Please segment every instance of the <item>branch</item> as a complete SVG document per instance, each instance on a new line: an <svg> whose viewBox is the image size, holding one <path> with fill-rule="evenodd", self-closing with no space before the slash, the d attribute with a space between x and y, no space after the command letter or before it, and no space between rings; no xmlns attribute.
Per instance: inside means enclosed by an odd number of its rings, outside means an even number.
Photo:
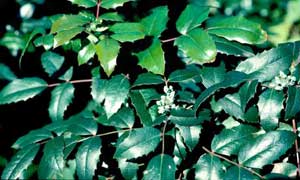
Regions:
<svg viewBox="0 0 300 180"><path fill-rule="evenodd" d="M174 41L178 38L176 37L172 38L166 39L165 40L161 40L162 43L166 43L169 42Z"/></svg>
<svg viewBox="0 0 300 180"><path fill-rule="evenodd" d="M96 15L96 19L98 19L100 11L101 1L102 0L98 0L97 4Z"/></svg>
<svg viewBox="0 0 300 180"><path fill-rule="evenodd" d="M202 147L204 151L205 149L205 151L213 156L217 157L226 161L234 165L240 167L238 168L242 168L257 176L262 179L264 179L266 178L262 176L253 170L249 168L245 167L242 165L228 159L227 158L213 152L209 150L203 146L204 147Z"/></svg>
<svg viewBox="0 0 300 180"><path fill-rule="evenodd" d="M296 158L297 164L297 177L299 177L300 173L300 167L299 154L298 141L296 136L295 143ZM292 120L293 127L293 131L297 136L297 126L295 120L295 119Z"/></svg>
<svg viewBox="0 0 300 180"><path fill-rule="evenodd" d="M165 134L166 128L168 121L166 121L163 127L162 134L162 154L164 154L165 148Z"/></svg>
<svg viewBox="0 0 300 180"><path fill-rule="evenodd" d="M67 82L74 84L83 83L92 82L92 79L80 79L82 80L77 80L69 81ZM54 83L52 84L48 84L47 87L55 87L60 85L61 84L63 83Z"/></svg>

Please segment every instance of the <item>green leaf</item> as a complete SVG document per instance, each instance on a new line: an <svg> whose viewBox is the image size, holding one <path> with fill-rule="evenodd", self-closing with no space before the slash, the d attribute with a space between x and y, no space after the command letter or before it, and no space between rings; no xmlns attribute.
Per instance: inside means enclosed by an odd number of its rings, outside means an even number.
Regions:
<svg viewBox="0 0 300 180"><path fill-rule="evenodd" d="M11 70L8 66L2 63L0 63L0 80L7 80L11 81L17 79L17 77Z"/></svg>
<svg viewBox="0 0 300 180"><path fill-rule="evenodd" d="M139 61L138 65L139 65L144 68L153 73L156 74L164 75L165 69L165 61L164 54L161 43L158 39L154 39L151 46L145 50L136 54L134 54L138 57Z"/></svg>
<svg viewBox="0 0 300 180"><path fill-rule="evenodd" d="M285 119L289 119L294 117L296 114L300 112L300 105L299 107L300 101L300 88L296 88L296 87L291 86L289 87L288 88L288 96L286 104L285 113Z"/></svg>
<svg viewBox="0 0 300 180"><path fill-rule="evenodd" d="M64 141L62 137L58 137L56 138L51 140L47 142L45 146L43 151L43 155L39 165L38 171L38 175L39 179L62 179L63 177L63 171L65 167L64 154L63 152L64 148Z"/></svg>
<svg viewBox="0 0 300 180"><path fill-rule="evenodd" d="M160 131L154 128L150 127L145 127L143 128L135 129L129 132L124 133L118 140L116 144L116 151L114 155L114 158L118 159L122 158L129 159L140 157L149 153L155 150L160 141Z"/></svg>
<svg viewBox="0 0 300 180"><path fill-rule="evenodd" d="M265 31L261 28L260 24L250 21L240 16L235 16L237 17L231 16L233 17L222 17L210 18L207 22L207 28L208 32L225 38L229 40L233 40L237 41L241 43L254 44L259 44L265 42L267 39L267 35Z"/></svg>
<svg viewBox="0 0 300 180"><path fill-rule="evenodd" d="M235 93L236 94L229 94L227 95L223 98L218 101L217 104L222 107L223 110L230 115L235 117L236 118L244 120L244 113L241 107L241 102L239 94Z"/></svg>
<svg viewBox="0 0 300 180"><path fill-rule="evenodd" d="M63 64L65 59L64 56L62 56L54 52L49 51L45 51L41 56L41 59L42 65L45 70L45 72L47 72L49 76L51 76L61 68Z"/></svg>
<svg viewBox="0 0 300 180"><path fill-rule="evenodd" d="M119 128L132 128L134 124L134 121L135 119L133 110L130 108L125 107L121 109L120 110L111 117L111 118L104 122L102 121L99 122L101 123L109 126L113 126Z"/></svg>
<svg viewBox="0 0 300 180"><path fill-rule="evenodd" d="M202 22L208 18L209 11L209 7L205 7L197 6L192 4L188 4L181 14L176 22L176 28L178 32L185 35L190 31L195 28L201 25Z"/></svg>
<svg viewBox="0 0 300 180"><path fill-rule="evenodd" d="M175 44L184 55L186 57L188 57L192 59L193 63L199 64L202 65L202 64L214 62L216 57L217 52L216 51L216 47L213 41L209 35L204 30L200 29L195 29L190 31L185 35L183 35L179 37L175 40Z"/></svg>
<svg viewBox="0 0 300 180"><path fill-rule="evenodd" d="M182 69L173 71L169 76L168 79L169 82L183 82L191 80L192 81L196 81L195 79L199 77L199 71L197 69L191 68L185 68L187 69Z"/></svg>
<svg viewBox="0 0 300 180"><path fill-rule="evenodd" d="M74 96L74 86L70 83L65 83L58 86L54 89L52 90L51 95L51 99L50 104L48 109L49 113L49 115L52 121L62 121L63 119L64 113L67 108L72 101L72 100Z"/></svg>
<svg viewBox="0 0 300 180"><path fill-rule="evenodd" d="M279 174L287 176L291 178L293 178L297 176L297 168L294 164L283 162L279 163L275 163L273 168L271 172L272 173Z"/></svg>
<svg viewBox="0 0 300 180"><path fill-rule="evenodd" d="M9 104L15 102L24 101L37 95L40 93L47 87L47 83L43 80L39 78L24 78L22 79L16 79L12 81L3 88L0 92L0 104Z"/></svg>
<svg viewBox="0 0 300 180"><path fill-rule="evenodd" d="M95 47L96 53L100 62L101 65L108 77L109 76L110 76L114 70L115 69L117 57L120 49L120 45L119 44L116 40L108 38L104 38L106 39L100 41Z"/></svg>
<svg viewBox="0 0 300 180"><path fill-rule="evenodd" d="M241 107L242 110L245 111L247 103L248 103L251 98L255 95L258 84L258 81L254 80L256 81L251 81L245 82L245 84L240 88L239 92Z"/></svg>
<svg viewBox="0 0 300 180"><path fill-rule="evenodd" d="M43 46L45 50L48 50L52 48L54 42L54 38L53 34L49 34L47 35L41 36L35 39L33 42L36 47Z"/></svg>
<svg viewBox="0 0 300 180"><path fill-rule="evenodd" d="M212 151L221 154L228 155L226 156L236 155L240 149L242 145L252 140L254 136L254 133L258 131L258 129L252 126L248 125L240 125L229 129L223 129L220 134L214 136L211 146Z"/></svg>
<svg viewBox="0 0 300 180"><path fill-rule="evenodd" d="M261 53L242 62L237 66L236 70L239 71L243 72L247 74L253 79L258 79L260 83L261 82L272 80L275 76L277 76L280 71L285 72L288 70L291 65L292 60L294 59L298 59L300 56L299 51L300 53L300 40L299 42L289 43L282 44L277 47L267 51Z"/></svg>
<svg viewBox="0 0 300 180"><path fill-rule="evenodd" d="M200 135L202 128L202 127L198 125L199 126L182 126L176 125L176 126L179 130L180 134L183 138L185 143L191 152L192 152L194 148L195 148L198 143L200 139Z"/></svg>
<svg viewBox="0 0 300 180"><path fill-rule="evenodd" d="M63 31L68 32L72 32L66 30L70 30L78 28L81 26L85 25L85 24L89 23L90 19L85 16L81 14L75 15L67 15L65 14L63 15L57 19L52 23L51 31L50 32L51 34Z"/></svg>
<svg viewBox="0 0 300 180"><path fill-rule="evenodd" d="M69 1L73 4L75 4L82 7L88 8L93 7L97 5L97 0L67 0Z"/></svg>
<svg viewBox="0 0 300 180"><path fill-rule="evenodd" d="M116 9L118 7L123 6L123 4L127 2L133 1L135 0L102 0L101 3L101 7L105 8L106 9Z"/></svg>
<svg viewBox="0 0 300 180"><path fill-rule="evenodd" d="M153 73L148 72L146 73L139 74L137 80L134 82L133 87L141 86L146 85L156 85L165 83L163 79L160 75L153 74Z"/></svg>
<svg viewBox="0 0 300 180"><path fill-rule="evenodd" d="M13 156L11 160L6 166L2 173L1 178L2 179L22 179L24 178L23 175L24 172L29 166L32 162L34 158L38 152L40 146L35 144L33 144L27 146L18 152Z"/></svg>
<svg viewBox="0 0 300 180"><path fill-rule="evenodd" d="M95 55L96 51L93 43L90 43L84 47L79 51L77 59L78 59L78 64L81 65L86 63Z"/></svg>
<svg viewBox="0 0 300 180"><path fill-rule="evenodd" d="M71 80L73 75L73 67L70 67L65 73L58 78L59 79L67 82Z"/></svg>
<svg viewBox="0 0 300 180"><path fill-rule="evenodd" d="M233 166L229 168L226 172L224 176L224 180L234 180L232 179L239 180L260 180L260 178L254 175L248 171L240 167L236 166Z"/></svg>
<svg viewBox="0 0 300 180"><path fill-rule="evenodd" d="M226 73L225 65L226 64L222 63L217 67L203 67L201 70L200 75L202 80L202 84L207 88L215 84L222 82L224 80Z"/></svg>
<svg viewBox="0 0 300 180"><path fill-rule="evenodd" d="M184 143L184 140L180 133L180 132L175 129L175 133L176 133L173 138L175 139L175 143L174 150L173 155L174 153L174 158L173 158L176 165L180 165L182 161L186 158L187 154L187 149Z"/></svg>
<svg viewBox="0 0 300 180"><path fill-rule="evenodd" d="M191 109L187 109L183 108L179 107L181 108L172 109L170 113L169 120L175 124L183 126L193 126L201 124L203 121L195 116L194 111Z"/></svg>
<svg viewBox="0 0 300 180"><path fill-rule="evenodd" d="M223 167L222 163L219 158L213 156L209 154L203 154L195 165L194 164L195 170L195 179L200 180L219 180L223 179L224 172L223 171Z"/></svg>
<svg viewBox="0 0 300 180"><path fill-rule="evenodd" d="M76 171L79 179L93 179L94 174L97 167L97 164L99 160L100 153L101 147L101 139L98 137L92 137L85 141L81 144L77 153L76 154L76 162L77 166L76 167Z"/></svg>
<svg viewBox="0 0 300 180"><path fill-rule="evenodd" d="M120 41L121 42L133 42L140 39L143 39L145 35L145 30L143 25L139 23L127 22L123 22L125 23L117 23L111 26L111 27L108 29L114 33L111 37L116 40Z"/></svg>
<svg viewBox="0 0 300 180"><path fill-rule="evenodd" d="M286 153L286 152L293 144L296 137L296 136L293 132L289 131L278 130L276 131L271 131L265 134L263 134L259 136L253 141L249 141L248 143L241 147L241 148L238 155L239 164L240 163L248 167L255 168L261 168L265 165L270 164L275 160L276 160L281 156Z"/></svg>
<svg viewBox="0 0 300 180"><path fill-rule="evenodd" d="M161 154L154 157L150 160L145 171L143 173L143 179L147 179L164 180L175 179L175 176L176 166L171 156L165 154Z"/></svg>
<svg viewBox="0 0 300 180"><path fill-rule="evenodd" d="M149 36L151 36L160 37L161 33L166 29L168 20L168 7L166 6L161 6L151 9L151 14L141 20L141 24L143 24L145 28L145 34Z"/></svg>
<svg viewBox="0 0 300 180"><path fill-rule="evenodd" d="M109 21L122 22L124 20L123 16L122 16L116 12L109 12L105 13L99 16L99 18L103 19L104 20Z"/></svg>
<svg viewBox="0 0 300 180"><path fill-rule="evenodd" d="M219 52L227 55L231 55L245 57L250 57L254 56L254 53L251 47L245 45L232 41L227 40L227 39L212 35L212 39L213 39L216 45L218 53Z"/></svg>
<svg viewBox="0 0 300 180"><path fill-rule="evenodd" d="M275 129L278 125L279 121L280 113L283 108L284 95L282 91L277 91L273 89L268 89L262 93L259 97L259 100L257 104L259 112L260 118L260 123L265 130L269 131Z"/></svg>
<svg viewBox="0 0 300 180"><path fill-rule="evenodd" d="M53 48L59 47L60 46L66 43L67 43L73 38L77 35L81 33L84 29L83 27L76 27L76 28L65 30L58 32L54 37L54 41Z"/></svg>
<svg viewBox="0 0 300 180"><path fill-rule="evenodd" d="M74 179L74 177L76 169L76 161L74 160L68 160L67 162L67 166L64 168L63 173L63 179Z"/></svg>
<svg viewBox="0 0 300 180"><path fill-rule="evenodd" d="M16 149L20 149L24 148L29 145L32 144L48 139L53 137L52 133L49 131L45 129L36 129L38 130L33 130L31 131L27 134L19 138L18 139L12 146L12 148Z"/></svg>
<svg viewBox="0 0 300 180"><path fill-rule="evenodd" d="M137 176L137 172L139 168L138 164L130 162L129 162L125 159L118 159L118 167L119 167L121 172L123 176L126 180L132 180L136 178Z"/></svg>

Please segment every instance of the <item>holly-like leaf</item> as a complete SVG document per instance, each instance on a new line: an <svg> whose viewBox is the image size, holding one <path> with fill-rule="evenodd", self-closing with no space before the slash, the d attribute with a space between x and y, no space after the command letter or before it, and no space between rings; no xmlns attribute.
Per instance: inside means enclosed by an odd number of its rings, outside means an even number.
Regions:
<svg viewBox="0 0 300 180"><path fill-rule="evenodd" d="M124 133L118 140L116 144L116 151L114 155L114 158L118 159L122 158L129 159L140 157L149 153L155 150L160 141L160 131L154 128L150 127L145 127L143 128L135 129L129 132Z"/></svg>
<svg viewBox="0 0 300 180"><path fill-rule="evenodd" d="M256 81L251 81L245 82L245 84L240 88L239 92L241 108L244 112L245 111L247 103L248 103L251 98L255 95L257 86L258 86L258 81L254 80Z"/></svg>
<svg viewBox="0 0 300 180"><path fill-rule="evenodd" d="M137 58L138 56L139 61L138 65L139 65L144 68L153 73L156 74L164 75L165 69L165 61L164 54L161 43L158 39L154 39L151 46L145 50L136 54Z"/></svg>
<svg viewBox="0 0 300 180"><path fill-rule="evenodd" d="M213 138L211 146L212 151L229 156L237 154L241 146L248 142L249 142L253 139L254 135L254 133L258 131L255 127L248 125L240 125L230 129L223 129L220 134L217 135Z"/></svg>
<svg viewBox="0 0 300 180"><path fill-rule="evenodd" d="M104 20L109 21L122 22L124 20L123 16L119 14L116 12L109 12L105 13L99 16L99 18L103 19Z"/></svg>
<svg viewBox="0 0 300 180"><path fill-rule="evenodd" d="M53 137L52 133L46 129L38 129L36 130L30 131L29 133L19 138L12 146L12 148L16 149L20 149L24 148L29 145L32 144L48 139Z"/></svg>
<svg viewBox="0 0 300 180"><path fill-rule="evenodd" d="M91 20L85 16L81 14L77 14L79 15L63 15L56 20L52 23L50 34L51 32L51 34L63 31L70 30L76 28L77 28L86 24Z"/></svg>
<svg viewBox="0 0 300 180"><path fill-rule="evenodd" d="M0 92L0 104L7 104L22 101L26 101L26 100L35 96L42 92L47 86L47 83L43 80L39 78L30 78L16 79L12 81L3 88Z"/></svg>
<svg viewBox="0 0 300 180"><path fill-rule="evenodd" d="M133 87L148 85L156 85L165 83L162 77L159 75L148 72L149 73L145 73L139 74L137 80L134 82Z"/></svg>
<svg viewBox="0 0 300 180"><path fill-rule="evenodd" d="M233 40L237 41L241 43L254 44L259 44L265 42L267 38L267 36L266 32L262 29L260 25L254 22L248 20L240 16L234 16L230 17L222 17L210 18L207 22L207 26L208 32L225 38L229 40Z"/></svg>
<svg viewBox="0 0 300 180"><path fill-rule="evenodd" d="M179 130L180 134L183 138L185 143L190 151L191 153L192 151L198 143L200 139L200 135L202 128L203 127L199 125L197 126L182 126L176 125L176 126Z"/></svg>
<svg viewBox="0 0 300 180"><path fill-rule="evenodd" d="M224 80L226 73L225 65L226 64L222 63L217 67L202 67L200 75L202 80L202 84L207 88L215 84L222 82Z"/></svg>
<svg viewBox="0 0 300 180"><path fill-rule="evenodd" d="M49 115L52 121L62 121L63 119L64 113L67 108L72 101L72 100L74 96L74 86L70 83L65 83L56 87L56 88L52 90L51 95L51 99L48 111L49 111Z"/></svg>
<svg viewBox="0 0 300 180"><path fill-rule="evenodd" d="M0 80L7 80L11 81L16 79L17 77L11 70L8 66L2 63L0 63Z"/></svg>
<svg viewBox="0 0 300 180"><path fill-rule="evenodd" d="M67 0L69 1L73 4L75 4L82 7L88 8L93 7L97 5L97 0Z"/></svg>
<svg viewBox="0 0 300 180"><path fill-rule="evenodd" d="M143 173L144 176L142 177L145 179L153 179L160 180L175 179L175 176L176 166L171 156L165 154L161 154L152 158L149 162L146 169Z"/></svg>
<svg viewBox="0 0 300 180"><path fill-rule="evenodd" d="M49 76L51 76L61 68L64 62L65 58L57 53L49 51L45 51L41 56L41 61L42 65L45 70L45 72L47 72Z"/></svg>
<svg viewBox="0 0 300 180"><path fill-rule="evenodd" d="M81 65L86 63L95 55L96 51L93 43L90 43L84 47L79 51L77 59L78 59L78 64Z"/></svg>
<svg viewBox="0 0 300 180"><path fill-rule="evenodd" d="M203 154L198 161L194 167L195 167L195 178L198 180L219 180L223 179L224 172L222 168L223 168L223 165L219 158L213 156L209 154Z"/></svg>
<svg viewBox="0 0 300 180"><path fill-rule="evenodd" d="M185 82L190 80L192 81L196 81L200 76L199 77L199 73L198 69L194 68L185 68L187 69L182 69L173 71L169 76L168 79L169 82Z"/></svg>
<svg viewBox="0 0 300 180"><path fill-rule="evenodd" d="M120 45L119 44L116 40L108 38L104 38L106 39L100 41L95 47L96 53L100 62L101 65L108 77L109 76L110 76L114 70L115 69L117 57L120 49Z"/></svg>
<svg viewBox="0 0 300 180"><path fill-rule="evenodd" d="M133 42L140 39L143 39L145 35L145 31L144 27L141 23L126 22L122 23L117 23L111 26L109 29L111 31L115 34L111 35L112 38L121 42Z"/></svg>
<svg viewBox="0 0 300 180"><path fill-rule="evenodd" d="M1 178L2 179L22 179L26 177L23 177L25 171L29 166L32 162L38 152L40 146L35 144L33 144L27 146L18 152L13 156L11 160L6 166L2 173Z"/></svg>
<svg viewBox="0 0 300 180"><path fill-rule="evenodd" d="M239 152L238 157L239 163L240 163L248 167L255 168L261 168L266 165L271 163L275 160L276 160L281 156L286 153L286 152L293 144L295 140L296 136L293 132L289 131L282 130L278 130L276 131L271 131L265 134L263 134L259 136L253 140L248 142L243 146L241 148Z"/></svg>
<svg viewBox="0 0 300 180"><path fill-rule="evenodd" d="M208 18L209 11L209 7L201 6L203 7L192 4L188 4L184 10L180 15L177 21L176 22L176 28L178 32L185 35L190 31L195 28L201 25L202 22Z"/></svg>
<svg viewBox="0 0 300 180"><path fill-rule="evenodd" d="M172 109L170 113L169 120L175 124L177 124L183 126L193 126L201 124L203 121L203 119L198 119L200 118L195 117L194 111L191 109L179 108L175 108L177 109Z"/></svg>
<svg viewBox="0 0 300 180"><path fill-rule="evenodd" d="M77 153L76 154L76 171L79 179L93 179L94 174L97 167L97 162L98 164L101 148L101 139L98 137L92 137L85 141L81 144Z"/></svg>
<svg viewBox="0 0 300 180"><path fill-rule="evenodd" d="M168 10L167 6L161 6L151 9L151 14L141 20L141 24L143 24L145 28L145 31L146 35L151 36L159 37L162 32L166 29L168 18Z"/></svg>
<svg viewBox="0 0 300 180"><path fill-rule="evenodd" d="M113 115L109 120L108 118L107 122L104 122L104 124L111 126L117 127L120 128L132 128L134 124L135 116L134 118L134 113L132 109L125 107L121 109L119 111Z"/></svg>
<svg viewBox="0 0 300 180"><path fill-rule="evenodd" d="M268 89L262 93L259 97L259 100L257 104L259 112L260 118L260 123L264 129L268 131L271 130L275 129L278 125L279 121L280 113L283 108L284 95L282 91L277 91L273 89Z"/></svg>
<svg viewBox="0 0 300 180"><path fill-rule="evenodd" d="M186 57L187 57L191 58L192 62L198 64L202 65L202 64L214 62L217 54L216 47L213 41L209 35L204 30L200 29L197 28L190 31L185 35L183 35L179 37L175 40L175 44L184 55Z"/></svg>
<svg viewBox="0 0 300 180"><path fill-rule="evenodd" d="M53 48L55 48L65 44L66 43L67 43L73 38L77 35L81 33L84 29L83 27L74 27L76 28L60 31L54 36L54 39Z"/></svg>
<svg viewBox="0 0 300 180"><path fill-rule="evenodd" d="M285 119L289 119L294 117L296 114L300 112L300 88L295 87L291 86L288 89L288 96L286 104L285 113Z"/></svg>
<svg viewBox="0 0 300 180"><path fill-rule="evenodd" d="M231 179L240 180L259 180L261 179L248 171L240 167L236 166L233 166L229 168L224 175L224 180L233 180Z"/></svg>
<svg viewBox="0 0 300 180"><path fill-rule="evenodd" d="M123 6L123 4L127 2L133 1L135 0L102 0L101 3L101 7L105 8L106 9L116 9L118 7Z"/></svg>
<svg viewBox="0 0 300 180"><path fill-rule="evenodd" d="M76 135L82 135L80 136L91 135L96 135L98 128L98 126L95 120L95 119L94 115L92 111L84 110L84 111L76 115L70 117L67 121L69 121L69 123L66 130Z"/></svg>
<svg viewBox="0 0 300 180"><path fill-rule="evenodd" d="M235 93L237 94L229 94L225 96L225 97L221 99L217 102L222 108L225 112L232 116L236 117L236 118L244 120L244 113L241 107L241 102L239 94Z"/></svg>

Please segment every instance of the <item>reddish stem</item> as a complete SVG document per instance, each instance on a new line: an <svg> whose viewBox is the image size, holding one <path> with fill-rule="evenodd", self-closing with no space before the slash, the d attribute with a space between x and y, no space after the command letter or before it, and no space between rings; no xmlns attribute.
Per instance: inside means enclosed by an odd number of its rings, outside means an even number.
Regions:
<svg viewBox="0 0 300 180"><path fill-rule="evenodd" d="M79 83L83 83L92 82L92 79L83 79L81 80L76 80L70 81L68 82L74 84ZM63 83L54 83L52 84L48 84L47 87L55 87L60 85L61 84Z"/></svg>
<svg viewBox="0 0 300 180"><path fill-rule="evenodd" d="M98 0L97 4L96 15L96 19L98 19L100 11L101 1L102 0Z"/></svg>
<svg viewBox="0 0 300 180"><path fill-rule="evenodd" d="M178 38L176 37L168 39L164 40L161 40L162 43L166 43L169 42L174 41Z"/></svg>

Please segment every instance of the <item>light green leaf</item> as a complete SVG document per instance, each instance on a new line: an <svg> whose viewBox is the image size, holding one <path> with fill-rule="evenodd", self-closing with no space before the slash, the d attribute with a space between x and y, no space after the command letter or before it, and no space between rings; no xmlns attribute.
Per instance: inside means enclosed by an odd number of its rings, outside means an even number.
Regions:
<svg viewBox="0 0 300 180"><path fill-rule="evenodd" d="M245 84L240 88L239 93L240 98L241 106L242 111L245 111L247 103L248 103L251 98L255 95L258 84L258 81L254 80L256 81L251 81L245 82Z"/></svg>
<svg viewBox="0 0 300 180"><path fill-rule="evenodd" d="M198 180L219 180L223 179L224 172L223 171L223 165L219 158L213 156L209 154L203 154L195 165L194 164L195 170L195 178Z"/></svg>
<svg viewBox="0 0 300 180"><path fill-rule="evenodd" d="M109 21L122 22L124 19L124 17L116 12L108 12L106 13L105 13L99 16L99 18L103 19L104 20Z"/></svg>
<svg viewBox="0 0 300 180"><path fill-rule="evenodd" d="M76 154L76 165L77 163L76 170L77 174L79 179L93 179L94 174L96 169L97 169L97 165L101 151L101 139L98 137L92 137L85 141L81 144L77 153Z"/></svg>
<svg viewBox="0 0 300 180"><path fill-rule="evenodd" d="M123 176L126 180L134 180L137 176L137 172L139 168L138 164L130 162L129 162L125 159L118 159L118 167L119 167L121 172Z"/></svg>
<svg viewBox="0 0 300 180"><path fill-rule="evenodd" d="M17 77L11 70L8 66L2 63L0 63L0 80L7 80L11 81L16 79Z"/></svg>
<svg viewBox="0 0 300 180"><path fill-rule="evenodd" d="M77 4L79 6L87 8L93 7L97 5L97 0L67 0L69 1L73 4Z"/></svg>
<svg viewBox="0 0 300 180"><path fill-rule="evenodd" d="M54 37L54 41L53 48L55 48L60 46L64 44L69 42L69 41L77 35L81 33L84 29L83 27L74 27L76 28L61 31L57 33Z"/></svg>
<svg viewBox="0 0 300 180"><path fill-rule="evenodd" d="M203 127L199 125L197 126L182 126L176 125L176 126L179 130L180 134L183 138L185 143L190 151L191 153L195 147L198 143L200 139L200 135L202 128Z"/></svg>
<svg viewBox="0 0 300 180"><path fill-rule="evenodd" d="M289 119L294 117L296 114L300 112L300 88L298 88L290 86L288 89L288 96L286 104L285 113L285 119Z"/></svg>
<svg viewBox="0 0 300 180"><path fill-rule="evenodd" d="M248 143L241 147L241 148L238 155L239 164L240 163L248 167L255 168L261 168L265 165L270 164L275 160L276 160L281 156L286 153L286 152L293 144L296 137L296 136L293 132L289 131L278 130L276 131L271 131L265 134L263 134L259 136L253 141L249 141Z"/></svg>
<svg viewBox="0 0 300 180"><path fill-rule="evenodd" d="M3 88L0 92L0 104L9 104L15 102L24 101L37 95L40 93L47 87L47 83L43 80L39 78L24 78L22 79L16 79L12 81Z"/></svg>
<svg viewBox="0 0 300 180"><path fill-rule="evenodd" d="M63 171L63 179L75 179L74 177L76 169L76 162L73 158L73 160L68 160L67 163L67 167L66 165Z"/></svg>
<svg viewBox="0 0 300 180"><path fill-rule="evenodd" d="M143 173L143 179L147 179L164 180L171 180L175 179L175 176L176 166L171 156L165 154L161 154L152 158L149 162L146 169Z"/></svg>
<svg viewBox="0 0 300 180"><path fill-rule="evenodd" d="M95 47L96 53L100 62L101 65L108 77L109 76L110 76L114 70L115 69L117 57L120 49L120 45L119 44L116 40L108 38L104 38L106 39L100 41Z"/></svg>
<svg viewBox="0 0 300 180"><path fill-rule="evenodd" d="M283 162L279 162L281 163L275 163L273 168L271 172L271 173L280 174L287 176L291 178L293 178L297 176L297 168L294 164Z"/></svg>
<svg viewBox="0 0 300 180"><path fill-rule="evenodd" d="M277 47L270 50L264 52L248 59L242 62L237 66L236 70L239 71L249 74L252 79L258 79L260 83L261 82L272 80L275 76L277 76L280 71L285 72L288 70L291 65L292 60L297 59L300 57L300 40L299 42L289 43L282 44Z"/></svg>
<svg viewBox="0 0 300 180"><path fill-rule="evenodd" d="M145 35L145 30L143 25L139 23L127 22L123 22L125 23L117 23L111 26L111 27L108 29L114 33L111 37L121 42L133 42L140 39L143 39Z"/></svg>
<svg viewBox="0 0 300 180"><path fill-rule="evenodd" d="M202 65L202 64L214 62L216 57L217 52L216 51L216 47L213 41L209 35L204 30L200 29L193 29L186 34L179 37L175 40L175 44L184 55L185 56L191 58L192 62L194 63Z"/></svg>
<svg viewBox="0 0 300 180"><path fill-rule="evenodd" d="M51 34L63 31L67 32L71 32L72 31L67 31L65 30L70 30L78 28L86 24L91 20L85 16L81 14L75 15L67 15L65 14L63 15L57 19L52 23L51 31L50 32Z"/></svg>
<svg viewBox="0 0 300 180"><path fill-rule="evenodd" d="M210 18L207 22L207 28L208 32L225 38L229 40L233 40L237 41L241 43L254 44L259 44L265 42L267 39L267 35L265 31L261 28L260 24L250 21L240 16L233 16L231 17L222 17Z"/></svg>
<svg viewBox="0 0 300 180"><path fill-rule="evenodd" d="M165 30L167 26L168 16L168 7L166 6L161 6L151 9L151 14L141 20L141 24L143 24L145 28L145 31L146 35L151 36L160 37L161 33Z"/></svg>
<svg viewBox="0 0 300 180"><path fill-rule="evenodd" d="M190 31L195 28L201 25L202 22L208 18L209 11L209 7L199 6L191 4L188 4L181 14L176 22L176 28L178 32L185 35Z"/></svg>
<svg viewBox="0 0 300 180"><path fill-rule="evenodd" d="M24 178L23 175L24 172L29 166L32 162L38 152L40 146L35 144L31 144L33 145L29 145L24 148L16 153L12 158L3 171L1 177L1 179L22 179Z"/></svg>
<svg viewBox="0 0 300 180"><path fill-rule="evenodd" d="M259 100L257 104L259 112L260 118L260 123L265 130L269 131L275 129L278 125L279 121L280 113L283 108L284 95L282 91L277 91L273 89L268 89L262 93L259 97Z"/></svg>
<svg viewBox="0 0 300 180"><path fill-rule="evenodd" d="M36 47L43 46L45 50L48 50L52 48L54 42L54 38L53 34L46 34L48 35L41 36L35 39L33 42Z"/></svg>
<svg viewBox="0 0 300 180"><path fill-rule="evenodd" d="M149 73L145 73L139 74L137 80L134 82L133 87L148 85L156 85L165 83L163 79L160 75L158 75L148 72Z"/></svg>
<svg viewBox="0 0 300 180"><path fill-rule="evenodd" d="M54 52L49 51L45 51L41 56L41 59L42 65L45 70L45 72L47 72L49 76L51 76L61 68L63 64L65 59L64 56L62 56Z"/></svg>
<svg viewBox="0 0 300 180"><path fill-rule="evenodd" d="M63 137L58 137L56 138L51 140L47 142L45 146L43 151L43 155L39 165L38 171L38 175L39 179L62 179L63 177L63 171L65 167L64 152L63 154L64 146L64 142Z"/></svg>
<svg viewBox="0 0 300 180"><path fill-rule="evenodd" d="M260 178L254 175L248 171L240 167L236 166L233 166L229 168L226 172L224 176L224 180L234 180L232 179L237 180L260 180Z"/></svg>
<svg viewBox="0 0 300 180"><path fill-rule="evenodd" d="M136 54L137 58L138 56L139 61L138 65L139 65L144 68L153 73L156 74L164 75L165 67L165 61L164 54L161 43L158 39L154 39L151 46L145 50Z"/></svg>
<svg viewBox="0 0 300 180"><path fill-rule="evenodd" d="M62 75L57 79L59 79L64 81L68 81L67 82L71 80L73 75L73 66L71 67Z"/></svg>
<svg viewBox="0 0 300 180"><path fill-rule="evenodd" d="M222 63L217 67L203 67L201 70L200 75L202 80L202 84L207 88L215 84L222 82L224 80L226 73L225 65L226 64Z"/></svg>
<svg viewBox="0 0 300 180"><path fill-rule="evenodd" d="M155 150L160 141L160 131L154 128L150 127L145 127L143 128L135 129L129 132L124 133L118 140L116 144L116 151L114 155L114 158L118 159L122 158L129 159L140 157L149 153Z"/></svg>
<svg viewBox="0 0 300 180"><path fill-rule="evenodd" d="M237 154L241 146L249 142L253 139L254 135L254 133L258 131L258 129L252 126L248 125L240 125L229 129L223 129L220 134L214 136L211 146L212 151L217 153L222 154L229 156Z"/></svg>
<svg viewBox="0 0 300 180"><path fill-rule="evenodd" d="M51 99L50 104L48 109L49 113L49 115L52 121L62 121L63 119L64 113L67 108L72 101L72 100L74 96L74 86L70 83L65 83L58 86L54 89L52 90L51 95Z"/></svg>
<svg viewBox="0 0 300 180"><path fill-rule="evenodd" d="M78 64L81 65L86 63L93 57L94 57L96 51L93 43L90 43L84 47L79 51L77 59L78 59Z"/></svg>
<svg viewBox="0 0 300 180"><path fill-rule="evenodd" d="M49 131L45 129L36 129L38 130L33 130L31 131L27 134L19 138L18 139L12 146L12 148L16 149L20 149L24 148L29 145L32 144L48 139L53 137L52 133Z"/></svg>
<svg viewBox="0 0 300 180"><path fill-rule="evenodd" d="M123 6L123 4L127 2L133 1L135 0L102 0L101 3L101 7L105 8L106 9L116 9L118 7Z"/></svg>

